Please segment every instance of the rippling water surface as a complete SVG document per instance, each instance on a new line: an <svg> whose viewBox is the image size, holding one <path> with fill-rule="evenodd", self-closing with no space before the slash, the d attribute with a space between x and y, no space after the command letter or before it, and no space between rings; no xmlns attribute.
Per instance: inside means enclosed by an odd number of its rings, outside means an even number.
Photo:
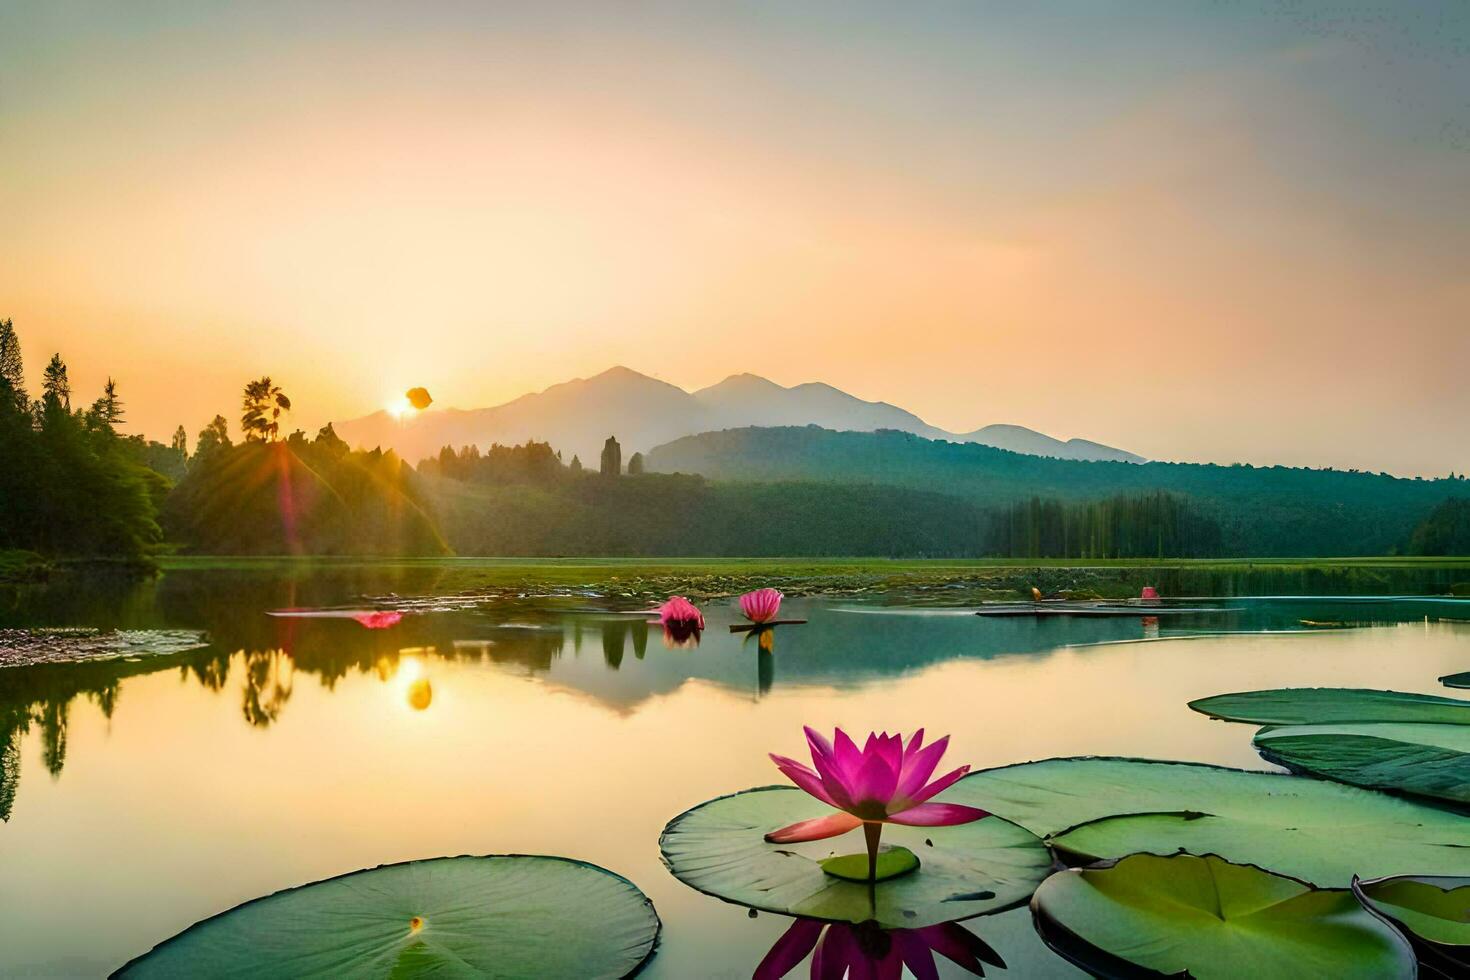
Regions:
<svg viewBox="0 0 1470 980"><path fill-rule="evenodd" d="M1446 694L1436 677L1470 667L1470 605L1444 600L1233 598L1211 613L1160 619L981 619L957 596L940 608L898 593L789 600L783 612L810 622L776 629L771 651L727 628L739 618L728 597L707 603L708 628L696 648L672 647L636 613L642 598L605 587L480 591L396 577L187 571L134 587L57 586L17 594L0 611L0 626L86 625L207 630L210 647L178 656L0 671L0 919L0 975L98 976L204 916L284 887L386 862L457 853L553 853L585 859L627 875L651 896L664 920L663 942L645 977L746 977L789 921L693 893L661 867L656 839L669 818L710 797L780 780L765 753L803 754L802 724L952 734L951 759L980 767L1056 756L1102 754L1184 759L1268 769L1250 747L1251 727L1216 723L1187 710L1192 697L1273 686L1358 686ZM1073 975L1033 937L1025 909L966 923L1016 968L995 975ZM396 626L370 630L349 619L268 617L270 609L368 604L409 610Z"/></svg>

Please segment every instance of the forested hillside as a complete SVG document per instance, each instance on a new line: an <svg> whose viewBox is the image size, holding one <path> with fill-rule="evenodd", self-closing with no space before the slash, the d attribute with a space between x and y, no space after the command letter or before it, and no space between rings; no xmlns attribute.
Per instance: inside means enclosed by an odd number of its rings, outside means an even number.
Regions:
<svg viewBox="0 0 1470 980"><path fill-rule="evenodd" d="M1298 556L1383 554L1402 548L1413 527L1444 499L1467 491L1464 478L1429 480L1395 478L1389 475L1299 468L1152 462L1139 464L1066 460L1028 456L979 445L927 440L904 432L855 433L791 427L729 430L680 439L651 450L646 461L649 471L695 473L720 481L819 481L936 489L984 506L1006 506L1032 498L1084 501L1162 491L1187 497L1222 527L1222 555Z"/></svg>
<svg viewBox="0 0 1470 980"><path fill-rule="evenodd" d="M58 353L46 365L40 398L32 399L26 390L20 341L10 320L0 320L0 548L91 558L103 557L135 560L146 556L162 540L155 512L168 487L168 480L145 464L146 443L121 437L117 431L125 415L116 384L109 380L98 398L84 407L74 407L68 368Z"/></svg>
<svg viewBox="0 0 1470 980"><path fill-rule="evenodd" d="M391 453L351 451L327 426L310 442L299 433L282 442L248 441L239 445L210 447L194 456L186 475L167 499L162 521L170 539L190 551L222 554L437 555L447 550L435 522L423 509L414 472Z"/></svg>

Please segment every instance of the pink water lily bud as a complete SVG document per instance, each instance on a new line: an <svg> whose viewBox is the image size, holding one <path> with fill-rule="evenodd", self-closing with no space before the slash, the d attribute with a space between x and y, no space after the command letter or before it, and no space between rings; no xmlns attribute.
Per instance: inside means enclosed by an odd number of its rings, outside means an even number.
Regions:
<svg viewBox="0 0 1470 980"><path fill-rule="evenodd" d="M739 604L742 612L752 623L761 624L771 622L778 614L784 595L774 588L763 588L746 593L739 598Z"/></svg>

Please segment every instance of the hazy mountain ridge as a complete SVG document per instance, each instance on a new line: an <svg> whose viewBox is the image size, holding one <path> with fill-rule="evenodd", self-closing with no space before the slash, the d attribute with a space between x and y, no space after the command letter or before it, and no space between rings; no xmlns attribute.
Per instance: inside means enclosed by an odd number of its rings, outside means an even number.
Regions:
<svg viewBox="0 0 1470 980"><path fill-rule="evenodd" d="M606 436L615 435L623 446L624 457L686 436L734 428L814 425L840 431L900 430L927 438L981 443L1019 452L1070 459L1105 459L1141 463L1143 457L1087 440L1062 441L1017 425L992 425L964 434L950 433L891 403L866 401L818 381L786 387L749 373L733 375L717 384L691 392L621 366L591 377L564 382L493 407L478 409L435 409L401 421L384 411L335 424L336 432L352 446L392 448L411 462L432 455L444 446L515 444L534 439L549 442L569 460L573 454L594 467Z"/></svg>

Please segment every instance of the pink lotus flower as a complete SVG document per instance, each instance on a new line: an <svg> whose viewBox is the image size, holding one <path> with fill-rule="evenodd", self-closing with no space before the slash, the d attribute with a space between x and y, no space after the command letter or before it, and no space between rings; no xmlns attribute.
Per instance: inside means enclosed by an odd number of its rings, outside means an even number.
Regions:
<svg viewBox="0 0 1470 980"><path fill-rule="evenodd" d="M1142 590L1140 598L1144 600L1158 600L1160 597L1157 589L1153 586L1145 586Z"/></svg>
<svg viewBox="0 0 1470 980"><path fill-rule="evenodd" d="M884 822L915 826L950 826L971 822L990 815L985 811L971 806L929 801L969 772L968 764L929 781L948 745L948 735L926 747L922 728L913 734L906 747L900 734L871 733L861 751L847 734L838 727L832 743L809 726L804 728L816 769L782 756L770 754L774 763L797 786L840 812L794 824L764 835L769 843L788 843L817 840L837 836L862 825L868 848L870 877L875 875L878 844Z"/></svg>
<svg viewBox="0 0 1470 980"><path fill-rule="evenodd" d="M706 627L702 613L684 596L673 596L658 608L659 622L666 627L682 626L689 629L702 630Z"/></svg>
<svg viewBox="0 0 1470 980"><path fill-rule="evenodd" d="M934 954L938 952L975 976L984 976L982 962L1005 968L1004 962L989 945L955 921L918 929L882 930L871 924L826 923L808 919L797 919L771 949L754 971L753 980L781 980L815 949L810 970L812 980L846 977L850 980L901 980L905 966L920 980L938 979Z"/></svg>
<svg viewBox="0 0 1470 980"><path fill-rule="evenodd" d="M697 646L700 632L706 627L703 615L687 598L680 596L673 596L660 606L657 612L659 617L658 621L663 627L665 645L670 648L681 648Z"/></svg>
<svg viewBox="0 0 1470 980"><path fill-rule="evenodd" d="M368 629L385 629L398 624L402 619L404 614L400 611L370 611L353 614L351 618Z"/></svg>
<svg viewBox="0 0 1470 980"><path fill-rule="evenodd" d="M740 609L747 619L758 625L767 623L774 620L779 611L784 595L774 588L763 588L743 594L739 600Z"/></svg>

